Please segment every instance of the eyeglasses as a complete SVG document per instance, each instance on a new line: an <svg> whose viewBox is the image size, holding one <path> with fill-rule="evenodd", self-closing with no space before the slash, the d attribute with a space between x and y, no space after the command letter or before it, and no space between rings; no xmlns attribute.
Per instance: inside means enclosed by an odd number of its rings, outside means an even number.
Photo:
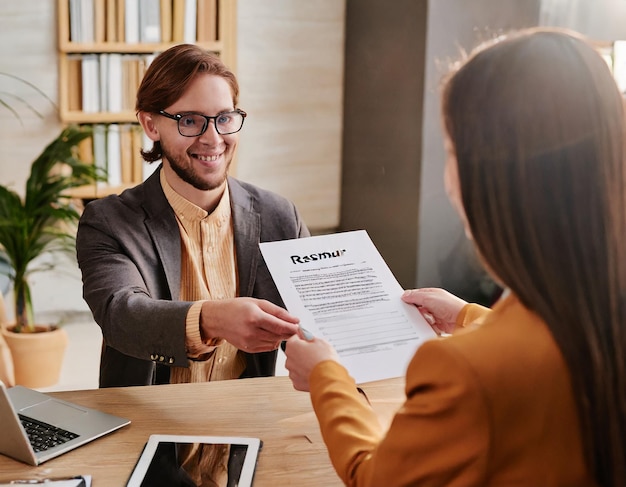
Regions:
<svg viewBox="0 0 626 487"><path fill-rule="evenodd" d="M223 135L233 134L241 130L247 113L239 108L233 111L222 113L216 116L209 116L193 113L185 113L173 115L161 110L158 113L177 122L178 130L181 135L187 137L196 137L205 133L211 120L214 122L215 128L218 134Z"/></svg>

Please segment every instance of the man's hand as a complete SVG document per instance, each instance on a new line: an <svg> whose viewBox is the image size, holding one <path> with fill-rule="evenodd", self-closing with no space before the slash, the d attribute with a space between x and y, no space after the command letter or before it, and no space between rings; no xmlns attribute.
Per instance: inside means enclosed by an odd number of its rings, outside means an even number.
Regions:
<svg viewBox="0 0 626 487"><path fill-rule="evenodd" d="M456 326L456 320L459 313L467 302L448 292L440 288L420 288L422 289L406 290L402 296L402 300L407 303L416 305L426 320L437 333L452 333Z"/></svg>
<svg viewBox="0 0 626 487"><path fill-rule="evenodd" d="M237 348L252 353L276 350L282 341L287 339L297 333L299 319L291 315L284 309L266 300L244 297L235 298L233 299L203 302L200 319L200 327L203 338L223 338Z"/></svg>

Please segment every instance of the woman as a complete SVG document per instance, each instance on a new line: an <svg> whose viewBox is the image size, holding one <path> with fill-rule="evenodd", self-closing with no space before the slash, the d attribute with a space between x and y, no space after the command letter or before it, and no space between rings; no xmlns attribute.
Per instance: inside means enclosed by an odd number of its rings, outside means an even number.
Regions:
<svg viewBox="0 0 626 487"><path fill-rule="evenodd" d="M489 273L507 290L491 311L469 304L439 289L408 290L402 298L432 317L437 328L454 335L429 341L418 349L406 372L406 399L387 432L380 431L375 414L361 397L331 346L319 338L307 342L297 335L288 340L286 366L296 389L308 390L334 467L346 484L360 486L424 485L441 486L626 486L626 172L624 168L624 115L622 99L606 63L589 44L575 33L535 28L502 38L476 51L445 83L442 108L448 155L445 171L446 189Z"/></svg>

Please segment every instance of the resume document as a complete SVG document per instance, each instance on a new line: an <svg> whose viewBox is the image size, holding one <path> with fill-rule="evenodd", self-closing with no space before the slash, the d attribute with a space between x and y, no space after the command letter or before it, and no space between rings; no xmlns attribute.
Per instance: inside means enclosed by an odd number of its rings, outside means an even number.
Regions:
<svg viewBox="0 0 626 487"><path fill-rule="evenodd" d="M366 232L360 230L289 240L261 243L260 249L283 300L290 313L300 318L300 325L313 334L330 342L336 350L342 362L357 383L362 383L405 375L407 365L420 344L437 336L416 307L401 301L402 289Z"/></svg>

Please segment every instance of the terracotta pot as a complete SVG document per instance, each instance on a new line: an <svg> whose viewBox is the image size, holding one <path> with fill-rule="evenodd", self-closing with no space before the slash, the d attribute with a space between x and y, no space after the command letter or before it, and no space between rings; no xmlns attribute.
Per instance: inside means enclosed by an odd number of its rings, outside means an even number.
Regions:
<svg viewBox="0 0 626 487"><path fill-rule="evenodd" d="M6 328L2 328L1 332L11 352L13 363L16 384L32 388L48 387L54 385L59 381L64 355L68 342L67 334L63 328L36 326L36 333L15 333L10 330L14 327L10 326Z"/></svg>
<svg viewBox="0 0 626 487"><path fill-rule="evenodd" d="M3 335L0 333L0 379L7 387L11 387L15 385L15 381L14 370L13 362L10 350Z"/></svg>

